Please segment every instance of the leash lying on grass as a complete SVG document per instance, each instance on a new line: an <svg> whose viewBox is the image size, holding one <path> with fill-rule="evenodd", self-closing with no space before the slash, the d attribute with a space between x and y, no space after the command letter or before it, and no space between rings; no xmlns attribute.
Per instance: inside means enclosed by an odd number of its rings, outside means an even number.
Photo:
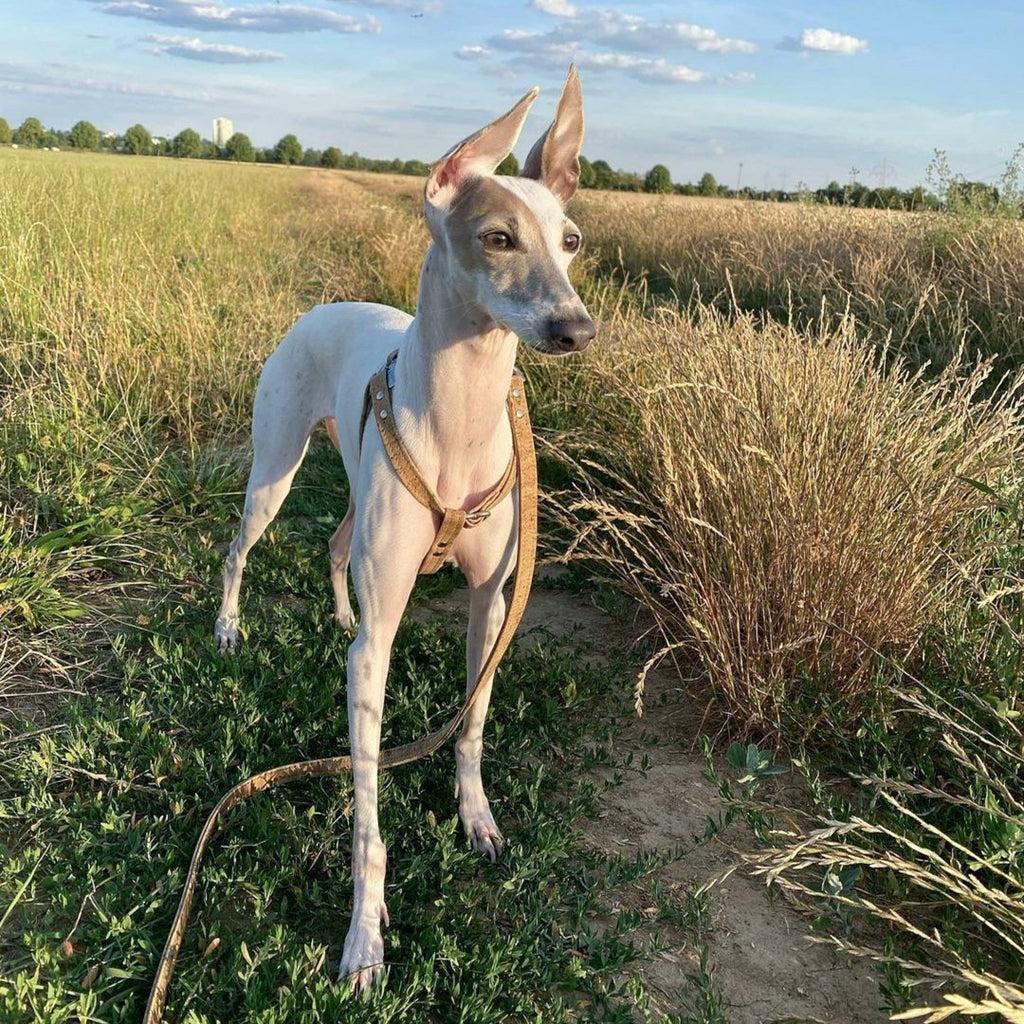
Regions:
<svg viewBox="0 0 1024 1024"><path fill-rule="evenodd" d="M513 439L514 476L506 474L480 507L469 513L445 509L426 487L427 501L422 495L424 486L396 431L385 425L382 435L396 472L414 497L442 514L442 526L421 572L435 572L444 561L430 558L446 534L444 523L453 519L466 526L466 519L485 512L509 493L514 479L518 475L519 493L517 556L513 588L500 631L475 683L458 713L439 729L413 742L380 752L379 767L386 768L407 764L431 755L453 736L476 700L484 682L494 674L522 618L531 588L536 556L537 534L537 481L536 458L522 378L516 372L513 376L506 403ZM189 920L204 854L219 821L227 812L261 790L305 779L339 775L351 769L351 757L344 755L297 762L265 770L239 783L224 795L209 815L200 834L187 873L179 904L160 958L143 1018L143 1024L157 1024L161 1021L173 972ZM370 393L378 425L388 423L390 403L376 397L382 389L372 390L379 375L370 380ZM396 442L403 455L394 454Z"/></svg>

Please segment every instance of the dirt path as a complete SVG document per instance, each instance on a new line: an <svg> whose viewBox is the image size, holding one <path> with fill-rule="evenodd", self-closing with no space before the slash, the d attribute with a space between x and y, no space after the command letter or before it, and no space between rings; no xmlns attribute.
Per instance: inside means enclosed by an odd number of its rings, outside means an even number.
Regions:
<svg viewBox="0 0 1024 1024"><path fill-rule="evenodd" d="M716 819L725 809L716 787L704 776L704 761L695 743L701 724L673 672L661 671L648 678L647 713L639 720L626 705L614 742L618 754L646 752L651 766L645 774L628 773L621 784L599 796L599 820L585 823L584 832L598 850L617 853L688 848L689 852L660 870L658 880L681 904L692 892L735 869L726 880L710 887L710 927L706 936L710 979L703 984L721 997L721 1016L732 1024L796 1024L801 1021L834 1024L873 1024L889 1019L881 1010L876 978L868 964L841 959L828 947L810 941L809 920L780 901L770 901L763 883L745 873L735 847L749 846L750 838L741 824L734 825L721 840L695 845L709 818ZM635 633L571 592L539 586L533 591L521 629L543 626L557 634L575 633L582 651L625 650L633 643ZM667 948L651 957L642 970L655 1010L675 1013L693 997L694 983L687 978L699 972L699 961L692 932L659 922L656 926ZM467 592L461 588L446 598L426 603L417 610L417 618L465 614ZM654 901L648 885L633 885L620 893L621 907L642 910Z"/></svg>

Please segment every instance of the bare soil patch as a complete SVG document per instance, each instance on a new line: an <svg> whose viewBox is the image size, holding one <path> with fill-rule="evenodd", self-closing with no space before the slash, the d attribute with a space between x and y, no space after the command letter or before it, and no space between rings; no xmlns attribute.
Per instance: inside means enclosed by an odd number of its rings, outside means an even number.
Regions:
<svg viewBox="0 0 1024 1024"><path fill-rule="evenodd" d="M650 768L644 773L627 773L621 784L599 795L599 820L582 824L586 837L598 850L627 854L683 848L687 851L658 871L655 880L681 904L694 890L710 885L711 927L706 937L712 982L722 999L722 1012L730 1024L782 1024L786 1022L827 1022L831 1024L873 1024L889 1019L882 1009L876 978L869 964L840 957L831 948L811 940L809 919L780 900L771 900L763 882L746 873L740 853L752 840L740 823L710 842L701 842L708 819L717 819L726 808L715 785L705 775L705 764L697 745L702 716L673 671L664 668L649 675L645 715L638 719L625 701L613 742L617 753L647 754ZM643 631L608 616L583 596L542 585L558 571L542 568L520 631L542 626L559 635L572 636L583 657L602 658L602 652L626 651ZM700 943L686 929L659 921L651 923L667 947L649 958L641 970L655 1009L668 1013L691 1004ZM462 587L446 597L422 603L414 612L417 619L462 617L466 613L468 592ZM627 885L615 893L616 909L645 911L655 901L649 883Z"/></svg>

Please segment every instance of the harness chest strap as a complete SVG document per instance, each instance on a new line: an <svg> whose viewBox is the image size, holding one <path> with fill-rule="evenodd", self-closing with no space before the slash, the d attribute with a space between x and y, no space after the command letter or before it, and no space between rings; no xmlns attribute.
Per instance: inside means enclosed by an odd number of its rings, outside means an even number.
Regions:
<svg viewBox="0 0 1024 1024"><path fill-rule="evenodd" d="M419 569L420 574L435 574L448 558L451 547L463 529L475 526L486 519L492 509L509 495L516 480L516 454L514 449L504 473L497 483L477 505L469 511L445 507L419 471L398 433L391 401L389 374L398 352L392 352L385 364L369 381L365 406L367 413L372 410L377 427L392 467L407 490L425 507L442 517L433 542ZM517 421L528 420L523 381L518 372L513 375L506 401L506 408L514 437Z"/></svg>
<svg viewBox="0 0 1024 1024"><path fill-rule="evenodd" d="M380 752L379 767L386 768L406 764L430 755L454 735L477 700L484 682L493 676L522 618L528 599L535 567L537 539L537 471L532 432L521 379L515 377L509 398L516 401L510 412L513 437L513 480L517 471L519 484L519 509L517 539L517 556L513 588L499 632L475 683L459 711L442 727L414 742ZM189 920L204 854L222 816L256 792L303 779L341 775L351 770L351 756L343 755L297 762L268 769L239 783L224 795L208 817L199 836L185 879L179 903L159 961L143 1017L143 1024L157 1024L161 1021L170 983Z"/></svg>

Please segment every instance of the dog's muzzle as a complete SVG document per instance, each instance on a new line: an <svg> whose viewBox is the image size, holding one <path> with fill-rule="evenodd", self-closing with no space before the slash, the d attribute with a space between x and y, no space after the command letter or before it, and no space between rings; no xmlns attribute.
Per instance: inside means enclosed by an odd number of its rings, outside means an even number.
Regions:
<svg viewBox="0 0 1024 1024"><path fill-rule="evenodd" d="M553 351L565 353L583 351L596 335L596 327L588 315L571 317L553 317L548 321L547 330L547 340Z"/></svg>

